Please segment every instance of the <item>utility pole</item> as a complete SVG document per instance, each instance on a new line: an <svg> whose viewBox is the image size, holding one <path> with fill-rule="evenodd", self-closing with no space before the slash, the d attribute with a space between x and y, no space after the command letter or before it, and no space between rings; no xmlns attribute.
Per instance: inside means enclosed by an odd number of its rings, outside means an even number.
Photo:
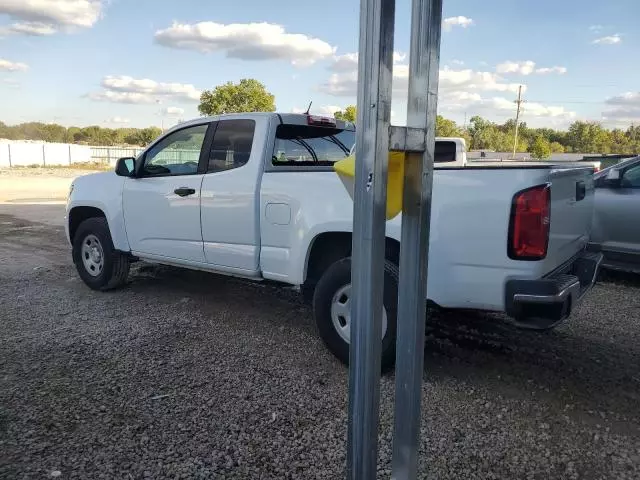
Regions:
<svg viewBox="0 0 640 480"><path fill-rule="evenodd" d="M515 133L514 137L513 156L514 160L516 158L516 154L518 138L519 121L519 117L521 108L521 104L525 101L521 99L522 88L521 84L519 87L517 100L513 102L516 103L517 107L515 123Z"/></svg>

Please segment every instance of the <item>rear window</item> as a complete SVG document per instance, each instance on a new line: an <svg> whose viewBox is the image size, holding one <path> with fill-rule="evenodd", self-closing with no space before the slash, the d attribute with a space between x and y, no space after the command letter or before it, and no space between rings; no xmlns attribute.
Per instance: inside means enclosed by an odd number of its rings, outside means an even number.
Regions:
<svg viewBox="0 0 640 480"><path fill-rule="evenodd" d="M273 166L330 166L334 163L348 156L355 142L355 131L344 130L340 129L302 125L284 125L277 126L276 139L272 160Z"/></svg>
<svg viewBox="0 0 640 480"><path fill-rule="evenodd" d="M435 142L434 163L439 163L452 162L456 160L456 143L451 141L441 141L439 140Z"/></svg>

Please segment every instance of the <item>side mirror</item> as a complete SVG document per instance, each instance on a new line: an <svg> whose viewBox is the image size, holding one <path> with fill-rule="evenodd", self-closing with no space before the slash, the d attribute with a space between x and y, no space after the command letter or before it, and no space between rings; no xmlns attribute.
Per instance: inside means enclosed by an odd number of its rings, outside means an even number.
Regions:
<svg viewBox="0 0 640 480"><path fill-rule="evenodd" d="M120 176L129 177L133 177L135 174L135 157L124 157L118 159L115 166L115 171L116 175Z"/></svg>

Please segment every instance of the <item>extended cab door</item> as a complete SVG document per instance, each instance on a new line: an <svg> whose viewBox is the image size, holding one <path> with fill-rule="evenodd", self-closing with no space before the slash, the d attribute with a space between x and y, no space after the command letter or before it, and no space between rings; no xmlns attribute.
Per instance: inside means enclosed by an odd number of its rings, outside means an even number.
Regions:
<svg viewBox="0 0 640 480"><path fill-rule="evenodd" d="M127 237L133 253L189 262L205 263L200 218L200 196L205 164L200 160L208 129L214 128L213 124L205 123L186 127L171 132L151 146L138 161L136 177L126 179L123 190L123 207Z"/></svg>
<svg viewBox="0 0 640 480"><path fill-rule="evenodd" d="M263 164L263 155L267 154L267 141L270 121L268 116L256 119L237 117L218 121L211 148L207 160L207 172L203 179L201 200L202 216L202 234L206 261L217 269L242 275L255 276L259 270L260 239L259 208L258 202Z"/></svg>

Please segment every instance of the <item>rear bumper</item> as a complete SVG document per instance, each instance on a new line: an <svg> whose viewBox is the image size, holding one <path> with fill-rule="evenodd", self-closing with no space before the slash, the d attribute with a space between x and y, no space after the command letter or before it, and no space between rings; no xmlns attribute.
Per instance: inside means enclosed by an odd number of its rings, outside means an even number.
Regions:
<svg viewBox="0 0 640 480"><path fill-rule="evenodd" d="M522 280L514 279L507 281L505 309L507 314L515 319L518 324L524 328L539 329L551 328L568 317L584 296L595 283L604 256L600 253L588 252L584 251L573 259L545 277L538 280Z"/></svg>

